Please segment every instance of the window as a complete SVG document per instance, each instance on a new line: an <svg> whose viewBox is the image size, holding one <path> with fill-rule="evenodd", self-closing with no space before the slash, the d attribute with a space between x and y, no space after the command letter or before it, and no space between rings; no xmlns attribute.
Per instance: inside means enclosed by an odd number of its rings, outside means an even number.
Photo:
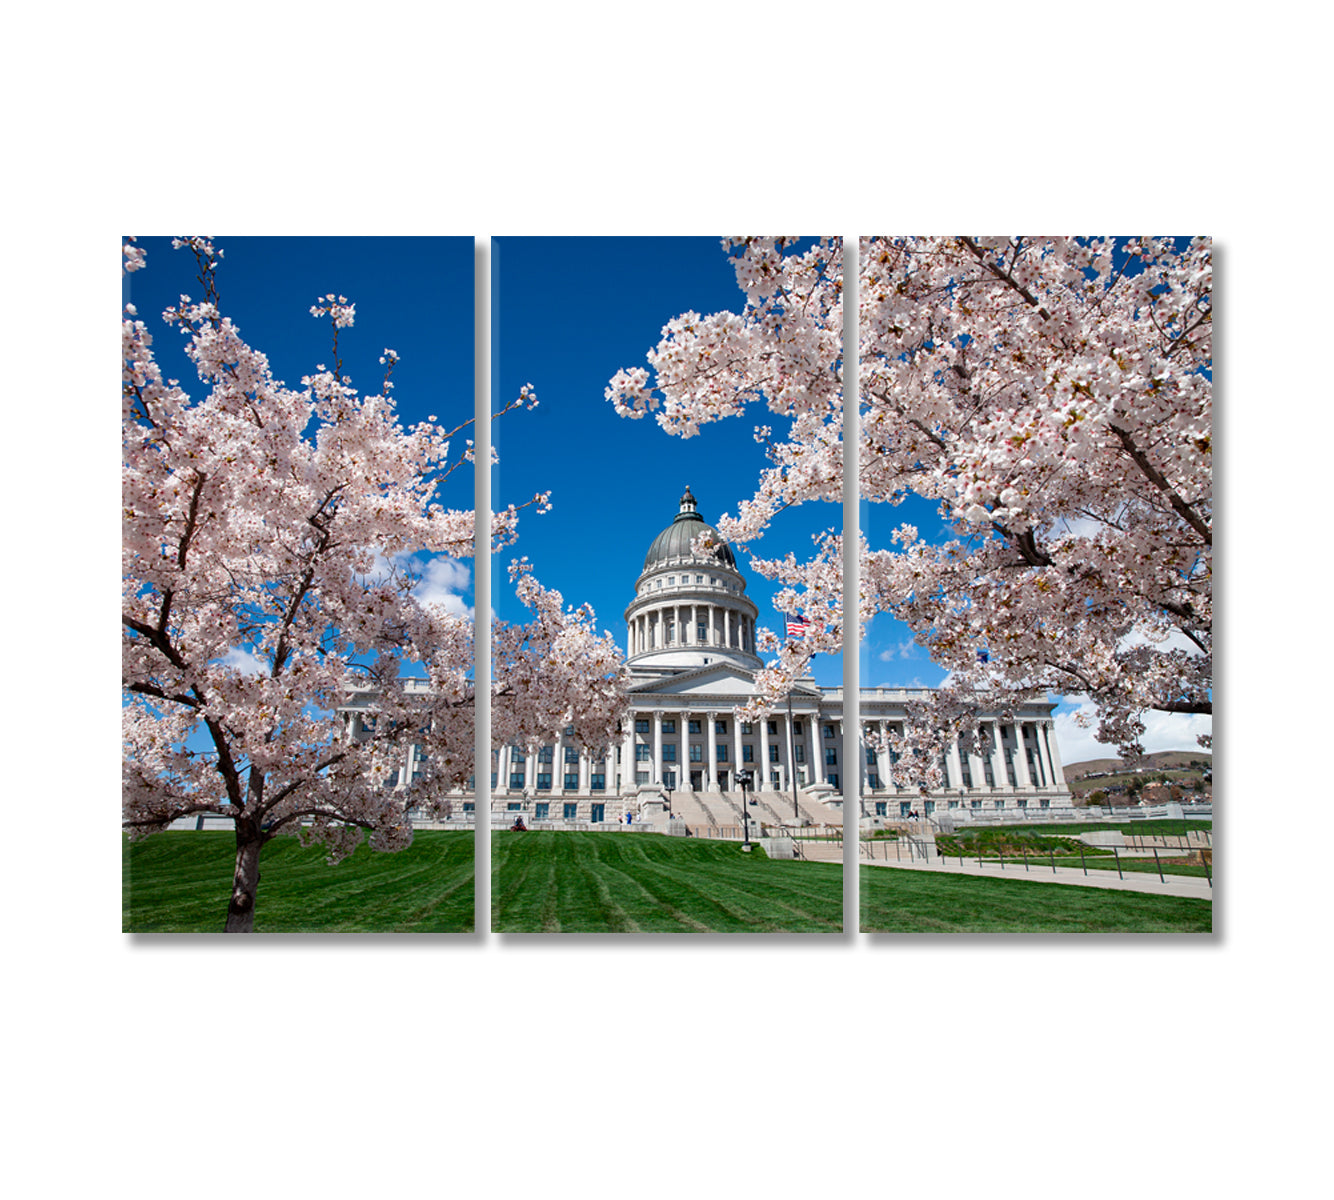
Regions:
<svg viewBox="0 0 1334 1200"><path fill-rule="evenodd" d="M838 789L840 786L839 777L837 773L830 773L828 776L828 781L831 786Z"/></svg>
<svg viewBox="0 0 1334 1200"><path fill-rule="evenodd" d="M769 761L776 764L779 760L779 748L777 744L770 744L769 749Z"/></svg>
<svg viewBox="0 0 1334 1200"><path fill-rule="evenodd" d="M793 731L795 735L800 736L803 732L802 722L794 720L793 723Z"/></svg>
<svg viewBox="0 0 1334 1200"><path fill-rule="evenodd" d="M579 751L577 747L567 745L564 749L564 761L567 763L578 763L579 757Z"/></svg>
<svg viewBox="0 0 1334 1200"><path fill-rule="evenodd" d="M874 806L875 811L874 815L883 817L887 815L887 801L875 801Z"/></svg>
<svg viewBox="0 0 1334 1200"><path fill-rule="evenodd" d="M537 761L540 763L552 763L554 759L554 746L542 746L537 753Z"/></svg>
<svg viewBox="0 0 1334 1200"><path fill-rule="evenodd" d="M475 802L465 802L463 804L463 811L466 813L470 813L475 811Z"/></svg>
<svg viewBox="0 0 1334 1200"><path fill-rule="evenodd" d="M695 575L695 584L703 584L703 575Z"/></svg>
<svg viewBox="0 0 1334 1200"><path fill-rule="evenodd" d="M835 730L833 725L825 725L823 735L825 739L833 739L835 736Z"/></svg>
<svg viewBox="0 0 1334 1200"><path fill-rule="evenodd" d="M563 811L562 815L565 820L574 820L577 816L577 803L565 803L563 806Z"/></svg>
<svg viewBox="0 0 1334 1200"><path fill-rule="evenodd" d="M662 747L662 758L663 762L675 762L677 747L673 744L667 744Z"/></svg>
<svg viewBox="0 0 1334 1200"><path fill-rule="evenodd" d="M650 783L649 772L645 771L636 771L635 776L635 781L637 785L642 785Z"/></svg>
<svg viewBox="0 0 1334 1200"><path fill-rule="evenodd" d="M605 805L601 803L595 803L590 806L590 821L602 823L605 819Z"/></svg>
<svg viewBox="0 0 1334 1200"><path fill-rule="evenodd" d="M548 819L550 806L548 802L537 802L534 806L534 816L535 820L544 820Z"/></svg>
<svg viewBox="0 0 1334 1200"><path fill-rule="evenodd" d="M596 772L591 774L590 781L590 790L597 791L606 791L606 777L604 772Z"/></svg>
<svg viewBox="0 0 1334 1200"><path fill-rule="evenodd" d="M899 817L907 817L911 811L911 802L900 801L899 806Z"/></svg>
<svg viewBox="0 0 1334 1200"><path fill-rule="evenodd" d="M697 719L689 719L687 723L688 733L691 734L699 734L701 731L701 721Z"/></svg>
<svg viewBox="0 0 1334 1200"><path fill-rule="evenodd" d="M552 776L550 772L538 773L537 778L537 789L540 790L550 791L552 784Z"/></svg>
<svg viewBox="0 0 1334 1200"><path fill-rule="evenodd" d="M728 752L726 743L717 743L716 748L716 757L718 762L728 762Z"/></svg>
<svg viewBox="0 0 1334 1200"><path fill-rule="evenodd" d="M996 800L994 803L994 808L999 810L1004 808L1005 804L1004 800Z"/></svg>
<svg viewBox="0 0 1334 1200"><path fill-rule="evenodd" d="M869 766L876 766L876 753L874 748L870 746L866 746L866 764Z"/></svg>
<svg viewBox="0 0 1334 1200"><path fill-rule="evenodd" d="M1046 799L1039 799L1039 807L1042 809L1048 809L1050 806L1050 800Z"/></svg>
<svg viewBox="0 0 1334 1200"><path fill-rule="evenodd" d="M697 625L697 643L703 644L708 641L708 624L700 621Z"/></svg>
<svg viewBox="0 0 1334 1200"><path fill-rule="evenodd" d="M741 726L741 731L743 735L750 735L753 731L752 723L748 722L743 722Z"/></svg>
<svg viewBox="0 0 1334 1200"><path fill-rule="evenodd" d="M981 809L982 805L982 801L975 799L970 801L970 809Z"/></svg>
<svg viewBox="0 0 1334 1200"><path fill-rule="evenodd" d="M521 802L510 802L506 804L507 811L521 811Z"/></svg>
<svg viewBox="0 0 1334 1200"><path fill-rule="evenodd" d="M689 760L693 763L698 763L703 761L703 746L698 743L692 743L689 748Z"/></svg>
<svg viewBox="0 0 1334 1200"><path fill-rule="evenodd" d="M524 776L523 772L512 772L510 776L509 785L510 789L522 789L524 786Z"/></svg>
<svg viewBox="0 0 1334 1200"><path fill-rule="evenodd" d="M777 721L772 720L767 722L767 727L769 735L777 735L778 731Z"/></svg>
<svg viewBox="0 0 1334 1200"><path fill-rule="evenodd" d="M634 723L635 733L647 734L651 732L650 725L650 720L646 718L637 718Z"/></svg>
<svg viewBox="0 0 1334 1200"><path fill-rule="evenodd" d="M726 720L715 720L715 733L725 735L727 732L727 724Z"/></svg>
<svg viewBox="0 0 1334 1200"><path fill-rule="evenodd" d="M676 723L674 719L664 719L662 722L662 729L665 734L674 734L676 731Z"/></svg>
<svg viewBox="0 0 1334 1200"><path fill-rule="evenodd" d="M828 747L825 751L825 761L826 765L831 766L837 765L837 751L835 747Z"/></svg>
<svg viewBox="0 0 1334 1200"><path fill-rule="evenodd" d="M563 785L566 790L578 790L578 772L570 773L567 772L563 778Z"/></svg>
<svg viewBox="0 0 1334 1200"><path fill-rule="evenodd" d="M754 761L754 746L746 743L742 748L742 761L745 763L750 763Z"/></svg>
<svg viewBox="0 0 1334 1200"><path fill-rule="evenodd" d="M511 767L523 766L526 760L523 751L517 747L511 747Z"/></svg>
<svg viewBox="0 0 1334 1200"><path fill-rule="evenodd" d="M872 791L881 789L881 783L877 774L872 772L868 774L867 784Z"/></svg>
<svg viewBox="0 0 1334 1200"><path fill-rule="evenodd" d="M1017 801L1018 808L1022 809L1026 809L1028 805L1028 801L1025 799L1021 799Z"/></svg>
<svg viewBox="0 0 1334 1200"><path fill-rule="evenodd" d="M668 586L674 586L676 582L676 576L672 576L668 578Z"/></svg>
<svg viewBox="0 0 1334 1200"><path fill-rule="evenodd" d="M635 755L636 762L647 762L652 761L652 747L645 744L637 744L635 747L636 754Z"/></svg>
<svg viewBox="0 0 1334 1200"><path fill-rule="evenodd" d="M794 747L794 757L796 763L804 763L804 746L800 744L796 744Z"/></svg>

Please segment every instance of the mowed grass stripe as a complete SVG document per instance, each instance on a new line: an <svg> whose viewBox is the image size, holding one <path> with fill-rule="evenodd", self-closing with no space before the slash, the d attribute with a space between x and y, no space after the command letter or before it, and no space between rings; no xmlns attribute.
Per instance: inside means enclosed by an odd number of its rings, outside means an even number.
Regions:
<svg viewBox="0 0 1334 1200"><path fill-rule="evenodd" d="M861 930L868 932L1029 932L1094 933L1212 932L1211 900L1126 891L1118 891L1047 882L957 876L877 867L860 868Z"/></svg>
<svg viewBox="0 0 1334 1200"><path fill-rule="evenodd" d="M303 847L295 837L277 837L265 847L261 857L255 932L467 932L473 928L474 885L473 838L471 832L418 831L409 849L389 854L372 851L364 844L337 866L328 866L321 847ZM220 932L225 921L236 844L230 832L165 832L123 847L123 929L128 932Z"/></svg>
<svg viewBox="0 0 1334 1200"><path fill-rule="evenodd" d="M838 865L770 862L759 848L746 855L738 844L640 834L535 832L497 835L493 840L493 929L504 932L670 932L837 931L841 929L842 883ZM536 868L539 862L551 864L545 873Z"/></svg>

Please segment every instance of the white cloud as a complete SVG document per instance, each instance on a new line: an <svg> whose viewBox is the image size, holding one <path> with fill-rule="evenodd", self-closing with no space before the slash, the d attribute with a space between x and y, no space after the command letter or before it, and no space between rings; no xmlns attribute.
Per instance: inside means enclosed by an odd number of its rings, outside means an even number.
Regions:
<svg viewBox="0 0 1334 1200"><path fill-rule="evenodd" d="M462 595L471 584L471 572L467 565L452 559L442 557L431 560L423 565L413 564L421 575L421 580L412 593L422 605L442 608L448 613L472 619L474 609L466 603Z"/></svg>
<svg viewBox="0 0 1334 1200"><path fill-rule="evenodd" d="M1063 763L1070 764L1096 759L1117 757L1116 748L1095 740L1096 725L1085 728L1076 723L1076 713L1094 714L1094 708L1088 696L1066 696L1058 705L1054 718L1058 745ZM1146 729L1140 741L1147 753L1176 750L1190 751L1199 750L1197 736L1212 733L1212 716L1176 714L1149 711L1142 716Z"/></svg>
<svg viewBox="0 0 1334 1200"><path fill-rule="evenodd" d="M234 669L242 674L253 675L262 673L268 669L268 664L258 657L249 649L242 647L232 647L222 659L214 660L222 665Z"/></svg>
<svg viewBox="0 0 1334 1200"><path fill-rule="evenodd" d="M879 661L889 662L912 657L916 647L915 643L910 639L898 643L879 652L877 656Z"/></svg>

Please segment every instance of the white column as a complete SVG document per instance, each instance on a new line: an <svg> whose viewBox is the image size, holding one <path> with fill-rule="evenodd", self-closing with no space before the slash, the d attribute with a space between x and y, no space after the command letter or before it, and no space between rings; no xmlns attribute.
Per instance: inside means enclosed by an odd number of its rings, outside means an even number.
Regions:
<svg viewBox="0 0 1334 1200"><path fill-rule="evenodd" d="M811 730L812 756L816 781L822 784L827 783L827 774L825 770L822 723L817 715L812 719Z"/></svg>
<svg viewBox="0 0 1334 1200"><path fill-rule="evenodd" d="M1023 738L1022 722L1015 722L1013 726L1016 746L1014 756L1017 786L1021 790L1030 790L1033 786L1029 773Z"/></svg>
<svg viewBox="0 0 1334 1200"><path fill-rule="evenodd" d="M1002 743L1002 731L999 721L992 721L987 723L990 731L991 743L989 754L991 758L994 790L998 791L1009 790L1009 780L1005 767Z"/></svg>
<svg viewBox="0 0 1334 1200"><path fill-rule="evenodd" d="M717 715L715 711L711 711L706 714L707 724L707 738L708 778L705 791L714 792L719 790L717 782L718 770L716 732Z"/></svg>
<svg viewBox="0 0 1334 1200"><path fill-rule="evenodd" d="M891 791L895 790L893 786L890 757L886 743L887 733L887 724L883 719L876 723L881 744L877 751L877 768L881 783L881 791Z"/></svg>
<svg viewBox="0 0 1334 1200"><path fill-rule="evenodd" d="M1045 777L1045 786L1050 789L1055 787L1055 777L1049 751L1048 742L1045 736L1047 726L1045 722L1035 722L1034 729L1035 743L1039 760Z"/></svg>
<svg viewBox="0 0 1334 1200"><path fill-rule="evenodd" d="M767 718L762 718L760 724L761 739L760 754L762 765L761 770L762 790L768 790L771 786L769 776L770 770L768 722Z"/></svg>
<svg viewBox="0 0 1334 1200"><path fill-rule="evenodd" d="M742 722L736 719L734 714L733 719L733 725L734 761L732 765L732 776L734 785L736 772L743 769L742 752Z"/></svg>
<svg viewBox="0 0 1334 1200"><path fill-rule="evenodd" d="M690 710L682 710L679 716L681 734L680 738L679 753L681 761L679 768L678 785L684 790L690 786L691 761L689 751L689 730Z"/></svg>
<svg viewBox="0 0 1334 1200"><path fill-rule="evenodd" d="M718 645L718 637L716 617L717 615L717 605L710 604L708 607L709 629L709 645L715 647Z"/></svg>
<svg viewBox="0 0 1334 1200"><path fill-rule="evenodd" d="M581 748L579 756L579 788L580 794L588 794L590 790L590 760L589 753L586 748Z"/></svg>
<svg viewBox="0 0 1334 1200"><path fill-rule="evenodd" d="M981 790L985 788L985 772L982 758L970 750L968 754L968 758L972 783L972 790Z"/></svg>
<svg viewBox="0 0 1334 1200"><path fill-rule="evenodd" d="M525 778L524 787L530 794L535 791L536 781L536 756L537 750L533 745L525 746L525 753L524 774Z"/></svg>
<svg viewBox="0 0 1334 1200"><path fill-rule="evenodd" d="M558 731L555 736L555 742L553 750L552 775L552 795L564 793L564 763L563 759L564 745L563 741L564 737L563 731Z"/></svg>
<svg viewBox="0 0 1334 1200"><path fill-rule="evenodd" d="M1064 787L1063 768L1059 750L1059 744L1055 734L1054 721L1046 721L1041 727L1045 736L1044 741L1047 747L1049 761L1052 767L1052 787Z"/></svg>
<svg viewBox="0 0 1334 1200"><path fill-rule="evenodd" d="M793 718L788 718L785 733L785 744L788 767L788 778L786 791L790 792L796 777L796 767L794 749L794 733L792 728Z"/></svg>
<svg viewBox="0 0 1334 1200"><path fill-rule="evenodd" d="M946 783L947 788L958 789L962 784L962 778L957 740L951 740L945 749Z"/></svg>
<svg viewBox="0 0 1334 1200"><path fill-rule="evenodd" d="M511 754L509 744L504 744L499 750L497 766L497 791L508 793L509 788L509 775Z"/></svg>
<svg viewBox="0 0 1334 1200"><path fill-rule="evenodd" d="M654 739L653 748L653 772L652 781L656 786L662 787L662 710L653 710L653 735Z"/></svg>
<svg viewBox="0 0 1334 1200"><path fill-rule="evenodd" d="M636 769L634 727L634 720L638 713L633 710L628 714L623 732L620 770L621 776L621 791L627 791L636 786ZM614 782L614 770L611 770L612 779L608 782Z"/></svg>

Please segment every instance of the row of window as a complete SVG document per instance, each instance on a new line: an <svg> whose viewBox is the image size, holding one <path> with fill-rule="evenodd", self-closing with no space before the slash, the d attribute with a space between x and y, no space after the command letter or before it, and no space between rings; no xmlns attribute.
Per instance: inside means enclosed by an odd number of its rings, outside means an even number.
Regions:
<svg viewBox="0 0 1334 1200"><path fill-rule="evenodd" d="M709 585L715 587L721 587L728 591L735 592L739 589L732 582L713 576L709 576ZM645 594L649 591L659 589L664 586L663 578L658 578L651 584L645 583L640 590L640 594ZM680 577L680 586L691 586L691 576L683 573ZM667 577L665 582L668 587L677 587L678 577L673 575ZM705 577L701 574L695 574L693 578L694 585L703 585Z"/></svg>

